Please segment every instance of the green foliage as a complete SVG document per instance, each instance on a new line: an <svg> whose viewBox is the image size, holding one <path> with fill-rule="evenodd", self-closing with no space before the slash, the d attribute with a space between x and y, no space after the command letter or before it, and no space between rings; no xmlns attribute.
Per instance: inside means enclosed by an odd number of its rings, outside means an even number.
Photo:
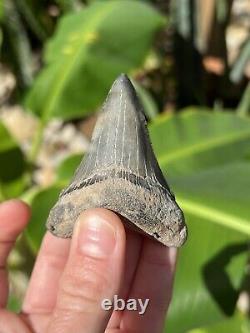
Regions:
<svg viewBox="0 0 250 333"><path fill-rule="evenodd" d="M154 33L165 24L164 18L153 9L140 2L126 0L120 1L97 2L87 8L64 17L60 22L56 33L47 45L45 56L46 66L37 79L27 99L27 106L34 112L40 115L43 119L48 120L52 117L59 116L64 119L70 119L83 116L98 106L105 96L109 87L117 76L122 72L126 72L139 66L145 57L151 45Z"/></svg>
<svg viewBox="0 0 250 333"><path fill-rule="evenodd" d="M14 196L19 195L23 188L23 178L25 170L25 160L24 156L22 152L15 141L7 130L0 121L0 182L0 199L8 198Z"/></svg>
<svg viewBox="0 0 250 333"><path fill-rule="evenodd" d="M150 119L154 119L157 115L159 112L158 108L154 100L147 90L145 89L134 81L133 80L133 84L136 90L137 94L140 99L142 104L147 118Z"/></svg>
<svg viewBox="0 0 250 333"><path fill-rule="evenodd" d="M57 169L56 175L57 173L57 179L60 181L65 181L67 182L73 175L76 169L80 163L83 157L83 156L79 154L75 154L68 157L61 163Z"/></svg>
<svg viewBox="0 0 250 333"><path fill-rule="evenodd" d="M188 332L189 333L240 333L247 333L250 331L250 327L249 322L246 317L241 314L237 313L233 316L233 317L214 325L212 325L208 327L196 329L193 330Z"/></svg>
<svg viewBox="0 0 250 333"><path fill-rule="evenodd" d="M166 324L166 333L182 333L192 329L192 333L246 332L247 322L245 317L236 311L236 302L244 280L250 232L249 199L250 195L250 131L249 108L249 83L236 112L223 110L216 112L209 108L190 108L168 115L159 115L160 104L155 98L154 91L147 91L143 85L134 81L148 118L153 120L149 127L151 140L159 162L185 214L189 230L188 242L180 251L173 297ZM143 64L153 45L157 31L166 26L166 17L147 4L151 1L114 0L106 1L85 0L86 5L80 0L57 0L58 7L64 14L58 17L58 24L54 34L54 20L45 13L44 6L34 0L10 1L1 16L2 1L0 0L0 18L4 23L4 34L8 31L21 76L18 81L28 86L33 81L33 75L30 71L30 55L33 45L28 35L42 43L46 41L44 52L44 64L26 95L26 105L37 117L40 124L35 136L30 156L26 156L1 122L0 125L0 200L19 196L30 204L32 209L31 220L22 240L36 256L45 231L45 221L62 188L68 184L82 157L78 155L69 156L56 168L56 180L46 189L33 184L33 168L37 163L37 157L46 124L53 117L68 120L83 117L96 110L103 100L112 82L120 73L134 70L147 71ZM176 1L173 6L175 11L175 28L185 46L181 55L185 61L186 71L181 73L179 84L191 93L191 101L200 83L195 80L196 60L191 55L195 44L199 38L192 35L191 9L187 1ZM246 59L249 52L249 42L246 42L239 57L231 71L231 79L238 82L242 78ZM224 22L228 8L225 1L217 6L218 19ZM12 294L8 306L17 310L20 306L20 300ZM6 11L13 13L14 26L5 20ZM23 25L23 21L27 22L28 29ZM190 87L186 80L192 81ZM165 67L162 71L165 78Z"/></svg>
<svg viewBox="0 0 250 333"><path fill-rule="evenodd" d="M45 230L45 222L47 218L49 211L57 200L59 194L63 187L67 185L69 181L72 177L82 158L82 155L76 154L67 158L61 163L57 169L57 179L54 185L48 188L44 189L37 189L32 193L28 193L28 195L23 197L24 200L31 205L32 210L32 214L30 222L27 229L26 228L25 236L30 247L33 253L37 255Z"/></svg>
<svg viewBox="0 0 250 333"><path fill-rule="evenodd" d="M81 4L80 0L56 0L56 2L64 12L68 12L76 10L82 6L82 2Z"/></svg>
<svg viewBox="0 0 250 333"><path fill-rule="evenodd" d="M200 108L198 112L192 109L187 109L186 112L173 116L172 120L167 122L165 118L160 118L151 129L152 141L155 142L155 150L159 158L160 165L167 165L168 175L171 176L195 173L201 170L216 166L223 165L232 161L243 159L250 155L250 148L249 144L250 136L250 120L237 117L232 113L228 112L203 112Z"/></svg>
<svg viewBox="0 0 250 333"><path fill-rule="evenodd" d="M248 208L248 203L250 184L250 165L245 158L249 154L250 134L250 121L236 116L230 113L218 113L204 112L192 110L184 112L177 116L166 117L158 119L150 128L152 141L162 168L170 180L178 201L184 210L189 230L189 236L187 244L181 249L177 269L173 299L168 316L167 325L169 332L174 333L183 332L194 327L210 324L234 313L238 295L244 275L247 256L247 241L250 235L250 220Z"/></svg>
<svg viewBox="0 0 250 333"><path fill-rule="evenodd" d="M168 319L171 332L181 332L193 327L213 323L225 316L231 316L234 312L245 270L247 255L247 241L250 235L250 221L246 203L250 185L249 181L250 169L248 163L237 163L227 166L211 169L189 177L178 179L175 184L177 199L184 210L189 228L189 240L187 244L181 251L177 268L175 291L176 295L171 306ZM177 319L181 324L176 327Z"/></svg>
<svg viewBox="0 0 250 333"><path fill-rule="evenodd" d="M30 204L31 204L32 214L28 227L25 232L25 236L30 247L32 251L36 254L40 246L42 238L45 232L45 222L47 218L49 210L52 208L53 204L57 199L59 194L62 187L58 185L54 185L46 189L43 189L37 192L33 197Z"/></svg>
<svg viewBox="0 0 250 333"><path fill-rule="evenodd" d="M22 303L21 305L21 300L17 297L13 295L10 295L9 299L8 300L7 308L12 311L18 313L20 310Z"/></svg>
<svg viewBox="0 0 250 333"><path fill-rule="evenodd" d="M3 0L0 0L0 23L2 21L4 14L4 9Z"/></svg>
<svg viewBox="0 0 250 333"><path fill-rule="evenodd" d="M175 45L175 59L178 79L177 84L178 101L180 106L184 107L191 104L202 105L206 105L211 97L211 91L216 87L218 90L213 98L213 103L216 103L217 93L224 102L231 97L230 92L233 91L239 98L241 94L235 87L244 80L245 72L250 55L250 40L248 35L240 47L239 54L233 64L229 64L229 60L236 49L229 46L231 40L233 41L236 37L229 35L228 30L230 24L234 25L234 19L232 13L233 1L222 0L218 1L202 1L174 0L170 2L172 10L171 13L171 21L174 27L175 35L174 41ZM204 66L204 60L210 56L215 58L225 64L226 69L219 75L214 71L215 76L218 75L221 80L221 87L217 87L216 79L211 79L211 73L205 73L207 69ZM211 20L209 17L211 8L213 9ZM234 16L237 12L234 8ZM213 71L211 67L208 72Z"/></svg>

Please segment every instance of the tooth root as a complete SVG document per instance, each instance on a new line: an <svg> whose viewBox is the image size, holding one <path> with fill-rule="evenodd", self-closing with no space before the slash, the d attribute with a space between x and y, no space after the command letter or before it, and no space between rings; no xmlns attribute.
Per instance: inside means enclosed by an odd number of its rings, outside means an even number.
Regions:
<svg viewBox="0 0 250 333"><path fill-rule="evenodd" d="M135 228L166 245L180 246L184 243L187 233L183 215L173 196L161 171L151 146L144 113L133 86L127 76L122 73L114 83L106 99L94 130L89 152L80 164L71 183L61 194L58 202L52 210L46 226L57 236L66 237L71 236L74 222L81 210L93 207L104 207L114 210L135 224Z"/></svg>

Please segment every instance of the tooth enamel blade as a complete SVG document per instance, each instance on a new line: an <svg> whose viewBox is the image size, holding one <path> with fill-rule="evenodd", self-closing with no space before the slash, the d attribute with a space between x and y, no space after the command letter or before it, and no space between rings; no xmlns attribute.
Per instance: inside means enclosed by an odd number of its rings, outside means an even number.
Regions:
<svg viewBox="0 0 250 333"><path fill-rule="evenodd" d="M78 181L84 178L88 178L99 170L101 172L106 168L120 168L131 172L145 178L149 177L157 179L164 186L168 186L159 167L152 149L146 125L146 121L144 113L133 86L127 76L122 74L114 83L109 93L95 128L89 153L80 165L75 176L74 181Z"/></svg>
<svg viewBox="0 0 250 333"><path fill-rule="evenodd" d="M80 164L69 186L61 193L58 201L51 211L47 223L47 228L55 235L61 237L71 237L75 221L82 211L89 208L101 207L113 210L123 216L126 225L168 246L180 246L186 241L187 231L183 214L174 197L161 171L153 151L149 137L144 113L133 86L127 76L122 74L114 83L106 99L94 130L89 151Z"/></svg>

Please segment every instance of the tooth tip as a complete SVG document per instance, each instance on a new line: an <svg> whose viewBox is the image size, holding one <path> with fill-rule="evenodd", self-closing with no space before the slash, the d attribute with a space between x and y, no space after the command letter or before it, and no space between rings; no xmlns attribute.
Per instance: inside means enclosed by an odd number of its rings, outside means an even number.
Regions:
<svg viewBox="0 0 250 333"><path fill-rule="evenodd" d="M121 80L121 81L125 80L129 80L128 76L126 75L128 74L122 73L118 76L117 80Z"/></svg>
<svg viewBox="0 0 250 333"><path fill-rule="evenodd" d="M131 88L132 84L129 78L126 74L123 73L119 75L115 81L113 86L120 85L125 86L123 85L127 86L130 86Z"/></svg>

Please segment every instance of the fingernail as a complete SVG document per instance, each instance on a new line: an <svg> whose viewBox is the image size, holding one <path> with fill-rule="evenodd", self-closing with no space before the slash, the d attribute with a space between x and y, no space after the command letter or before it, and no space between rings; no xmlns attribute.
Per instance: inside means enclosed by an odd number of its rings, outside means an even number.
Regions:
<svg viewBox="0 0 250 333"><path fill-rule="evenodd" d="M79 220L78 231L78 247L81 253L88 256L105 259L113 253L115 247L116 241L116 235L114 227L109 222L102 218L96 215L88 216Z"/></svg>

